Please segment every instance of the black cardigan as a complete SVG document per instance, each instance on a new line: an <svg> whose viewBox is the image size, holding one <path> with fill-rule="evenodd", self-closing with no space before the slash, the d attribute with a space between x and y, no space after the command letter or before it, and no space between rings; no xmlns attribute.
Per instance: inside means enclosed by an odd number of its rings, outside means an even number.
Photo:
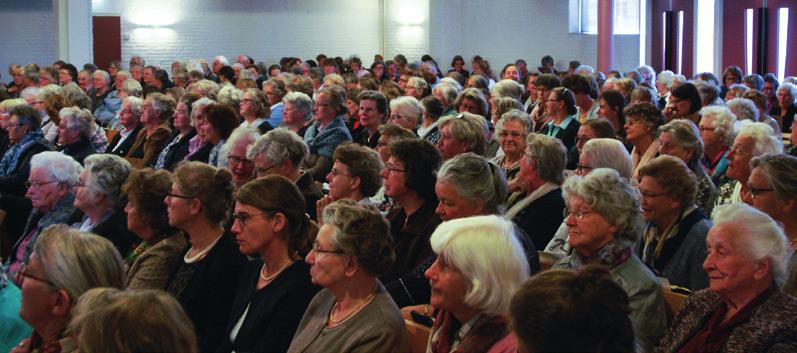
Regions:
<svg viewBox="0 0 797 353"><path fill-rule="evenodd" d="M310 301L321 288L312 284L308 265L302 260L297 260L269 284L260 290L255 288L264 262L257 258L246 265L237 286L236 293L227 323L223 341L217 352L286 352L300 321ZM229 341L230 334L248 306L247 315L239 330L234 342Z"/></svg>

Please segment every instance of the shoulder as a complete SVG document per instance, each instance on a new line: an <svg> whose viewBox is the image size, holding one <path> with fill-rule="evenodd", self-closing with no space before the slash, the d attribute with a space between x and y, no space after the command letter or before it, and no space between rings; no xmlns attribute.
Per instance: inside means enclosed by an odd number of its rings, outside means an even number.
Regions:
<svg viewBox="0 0 797 353"><path fill-rule="evenodd" d="M630 297L637 293L646 292L661 292L661 287L659 282L655 275L642 263L636 255L632 255L629 259L622 264L610 270L610 272L618 284L626 290Z"/></svg>

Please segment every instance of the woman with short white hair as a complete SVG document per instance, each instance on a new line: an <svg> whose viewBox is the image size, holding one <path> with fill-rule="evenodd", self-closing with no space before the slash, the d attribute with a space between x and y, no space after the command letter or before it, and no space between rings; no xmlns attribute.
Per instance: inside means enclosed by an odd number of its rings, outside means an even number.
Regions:
<svg viewBox="0 0 797 353"><path fill-rule="evenodd" d="M771 109L770 114L779 121L784 132L791 132L791 126L797 113L797 85L784 81L784 83L779 86L776 92L776 102Z"/></svg>
<svg viewBox="0 0 797 353"><path fill-rule="evenodd" d="M463 218L444 222L435 230L430 240L432 248L438 257L425 274L429 279L432 291L430 303L439 311L433 326L427 352L442 353L460 351L485 352L498 345L502 346L510 339L507 318L512 295L529 276L529 266L522 247L515 234L516 230L511 222L494 215Z"/></svg>
<svg viewBox="0 0 797 353"><path fill-rule="evenodd" d="M515 80L509 79L505 79L498 82L494 85L490 91L490 96L493 98L501 98L508 97L513 98L519 100L523 92L523 86Z"/></svg>
<svg viewBox="0 0 797 353"><path fill-rule="evenodd" d="M482 156L485 152L487 142L486 137L487 131L486 126L487 122L483 116L472 114L467 112L463 112L453 116L446 116L441 118L438 122L438 126L440 130L440 138L437 143L437 147L444 159L449 159L459 154L467 152L472 152Z"/></svg>
<svg viewBox="0 0 797 353"><path fill-rule="evenodd" d="M303 138L305 133L309 127L313 120L313 100L306 94L302 92L294 91L286 94L283 98L284 107L283 118L283 126L296 133Z"/></svg>
<svg viewBox="0 0 797 353"><path fill-rule="evenodd" d="M725 174L727 170L729 162L727 156L730 151L730 147L735 137L734 126L737 120L735 115L731 110L726 107L720 106L708 106L701 109L699 113L701 120L698 127L701 139L704 145L703 164L706 168L712 180L716 185Z"/></svg>
<svg viewBox="0 0 797 353"><path fill-rule="evenodd" d="M75 107L68 107L62 109L59 113L60 120L59 124L58 141L61 146L59 150L63 153L72 157L81 164L86 157L96 152L89 139L96 128L93 115L88 109L83 109Z"/></svg>
<svg viewBox="0 0 797 353"><path fill-rule="evenodd" d="M136 238L127 228L127 218L123 210L124 204L121 189L133 169L130 163L122 157L110 154L96 154L87 157L84 163L84 168L75 187L75 199L74 206L82 212L74 214L70 223L75 228L102 236L112 241L120 253L126 255L131 251Z"/></svg>
<svg viewBox="0 0 797 353"><path fill-rule="evenodd" d="M693 122L686 119L676 119L664 125L659 128L659 151L660 155L670 155L682 159L697 178L698 187L694 202L707 214L710 214L713 207L714 199L716 192L715 186L706 172L701 162L703 154L703 143L696 125Z"/></svg>
<svg viewBox="0 0 797 353"><path fill-rule="evenodd" d="M728 351L751 352L794 351L797 347L797 299L783 292L780 288L786 273L788 250L787 240L782 231L772 218L748 205L742 203L718 207L713 217L714 225L709 232L707 240L708 254L703 265L709 276L710 287L689 296L666 335L659 343L657 352L679 352Z"/></svg>
<svg viewBox="0 0 797 353"><path fill-rule="evenodd" d="M429 85L423 78L414 76L409 78L405 91L405 96L413 97L417 100L421 100L422 98L429 94Z"/></svg>
<svg viewBox="0 0 797 353"><path fill-rule="evenodd" d="M410 96L401 96L390 101L390 114L388 124L392 123L414 132L416 131L423 115L423 109L418 99Z"/></svg>

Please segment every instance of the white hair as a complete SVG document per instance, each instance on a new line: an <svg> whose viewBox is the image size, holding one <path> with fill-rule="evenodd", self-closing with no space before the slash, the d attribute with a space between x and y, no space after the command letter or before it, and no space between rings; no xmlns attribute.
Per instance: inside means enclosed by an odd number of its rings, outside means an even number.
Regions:
<svg viewBox="0 0 797 353"><path fill-rule="evenodd" d="M105 84L110 85L112 82L110 74L107 71L99 69L95 70L92 74L92 78L98 75L102 76L102 79L107 83Z"/></svg>
<svg viewBox="0 0 797 353"><path fill-rule="evenodd" d="M744 136L750 137L755 141L753 155L758 156L769 153L783 153L783 145L780 136L775 136L774 129L765 123L759 122L742 121L738 123L739 129L736 139L738 139Z"/></svg>
<svg viewBox="0 0 797 353"><path fill-rule="evenodd" d="M30 164L31 170L35 169L44 168L50 176L57 180L70 186L74 185L78 182L80 174L82 173L83 167L76 161L72 157L56 151L46 151L37 154L32 157Z"/></svg>
<svg viewBox="0 0 797 353"><path fill-rule="evenodd" d="M663 86L669 87L671 81L674 75L675 75L672 71L668 70L664 70L657 75L657 77L656 81L660 84L665 85Z"/></svg>
<svg viewBox="0 0 797 353"><path fill-rule="evenodd" d="M37 98L40 92L40 88L36 87L27 87L22 90L19 97L26 100L33 98L33 99Z"/></svg>
<svg viewBox="0 0 797 353"><path fill-rule="evenodd" d="M222 85L218 92L217 97L218 104L231 105L239 104L243 97L243 93L241 90L230 84Z"/></svg>
<svg viewBox="0 0 797 353"><path fill-rule="evenodd" d="M674 74L676 75L673 75L669 83L668 84L668 89L672 89L673 87L677 85L679 86L684 84L688 82L688 80L684 75L678 74Z"/></svg>
<svg viewBox="0 0 797 353"><path fill-rule="evenodd" d="M423 114L423 109L419 101L415 97L409 96L400 96L390 101L390 108L391 112L395 112L403 116L405 115L412 118L416 127L421 122L421 118Z"/></svg>
<svg viewBox="0 0 797 353"><path fill-rule="evenodd" d="M441 79L440 78L439 84L449 84L453 86L456 90L458 92L460 92L463 88L461 84L453 78L449 77L445 77Z"/></svg>
<svg viewBox="0 0 797 353"><path fill-rule="evenodd" d="M708 118L713 118L713 127L715 132L723 138L725 145L731 145L735 137L734 131L734 127L737 121L736 115L728 108L724 106L706 106L699 111L699 114L704 120Z"/></svg>
<svg viewBox="0 0 797 353"><path fill-rule="evenodd" d="M522 246L517 237L517 231L512 222L497 216L491 215L456 219L441 223L432 235L430 240L432 248L439 257L437 261L441 261L459 270L465 278L467 287L464 299L464 304L490 315L507 315L512 296L528 278L530 274L529 265Z"/></svg>
<svg viewBox="0 0 797 353"><path fill-rule="evenodd" d="M428 83L422 78L414 76L409 79L407 83L407 87L411 87L419 90L424 91L429 87Z"/></svg>
<svg viewBox="0 0 797 353"><path fill-rule="evenodd" d="M745 253L750 260L757 261L767 259L771 261L771 274L778 284L782 284L785 280L787 271L788 241L783 231L770 216L744 203L737 203L728 205L718 206L713 213L714 228L726 224L737 233L732 236L735 243L735 247Z"/></svg>
<svg viewBox="0 0 797 353"><path fill-rule="evenodd" d="M505 97L509 97L514 98L519 100L524 90L523 86L517 82L509 79L505 79L498 82L494 84L490 92L493 98Z"/></svg>
<svg viewBox="0 0 797 353"><path fill-rule="evenodd" d="M88 138L94 133L95 129L94 117L89 109L74 107L65 107L60 110L59 115L60 119L66 122L67 129L74 129L78 131L81 137Z"/></svg>
<svg viewBox="0 0 797 353"><path fill-rule="evenodd" d="M590 76L594 74L595 70L592 66L584 64L582 64L577 67L574 72L577 74L585 76Z"/></svg>
<svg viewBox="0 0 797 353"><path fill-rule="evenodd" d="M40 88L38 93L37 98L42 101L46 99L51 95L56 94L63 95L61 86L54 84L49 84L45 86Z"/></svg>
<svg viewBox="0 0 797 353"><path fill-rule="evenodd" d="M84 170L88 172L84 181L86 187L92 197L98 196L98 193L106 196L113 207L119 205L122 198L121 188L131 173L133 168L129 161L119 156L112 154L94 154L85 158L84 163Z"/></svg>
<svg viewBox="0 0 797 353"><path fill-rule="evenodd" d="M631 158L625 146L618 140L610 138L593 138L586 142L582 150L581 154L588 157L590 161L590 166L592 169L603 168L609 168L618 172L620 176L630 180L632 176L633 167Z"/></svg>
<svg viewBox="0 0 797 353"><path fill-rule="evenodd" d="M216 60L220 61L220 63L226 66L230 65L229 64L229 60L224 56L220 55L213 58L214 63Z"/></svg>
<svg viewBox="0 0 797 353"><path fill-rule="evenodd" d="M452 84L444 83L439 83L434 89L434 91L440 91L443 96L445 97L447 106L452 106L456 99L459 94L460 90Z"/></svg>
<svg viewBox="0 0 797 353"><path fill-rule="evenodd" d="M738 120L750 120L754 122L760 121L760 113L754 102L752 100L745 98L734 98L726 101L726 106L733 111L736 116Z"/></svg>
<svg viewBox="0 0 797 353"><path fill-rule="evenodd" d="M142 95L143 89L139 81L134 79L128 78L127 80L123 81L122 86L119 91L127 92L130 96L140 97Z"/></svg>
<svg viewBox="0 0 797 353"><path fill-rule="evenodd" d="M797 85L793 83L785 81L784 79L784 81L778 88L776 92L779 91L783 90L788 91L790 95L791 95L793 100L793 104L797 102Z"/></svg>
<svg viewBox="0 0 797 353"><path fill-rule="evenodd" d="M240 142L246 142L247 148L244 149L244 154L246 158L246 151L261 135L257 129L250 127L238 127L231 133L223 147L222 154L227 156L234 146Z"/></svg>
<svg viewBox="0 0 797 353"><path fill-rule="evenodd" d="M286 160L290 160L296 169L299 167L306 156L309 155L309 148L302 138L294 132L284 128L276 128L259 137L254 144L250 145L247 150L247 159L254 160L258 155L263 154L268 161L274 164L281 164Z"/></svg>

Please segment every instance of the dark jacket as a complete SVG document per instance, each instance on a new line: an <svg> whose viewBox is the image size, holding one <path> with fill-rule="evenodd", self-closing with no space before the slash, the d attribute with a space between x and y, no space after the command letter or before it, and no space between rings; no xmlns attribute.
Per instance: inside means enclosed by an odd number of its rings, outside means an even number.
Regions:
<svg viewBox="0 0 797 353"><path fill-rule="evenodd" d="M189 161L198 161L206 163L209 161L210 153L214 146L209 143L205 143L202 147L193 154L187 157ZM179 164L179 161L174 162Z"/></svg>
<svg viewBox="0 0 797 353"><path fill-rule="evenodd" d="M30 162L33 156L41 152L53 150L51 146L43 137L36 140L19 155L19 161L15 169L5 176L0 176L0 193L2 193L19 196L24 196L27 190L25 184L28 180L30 172Z"/></svg>
<svg viewBox="0 0 797 353"><path fill-rule="evenodd" d="M396 259L392 266L379 278L385 283L393 281L410 272L425 261L432 253L431 245L429 240L432 233L442 221L435 212L437 205L437 199L429 199L424 202L421 207L408 217L402 207L396 207L388 213L387 218L390 224L390 233L393 238Z"/></svg>
<svg viewBox="0 0 797 353"><path fill-rule="evenodd" d="M577 133L580 127L580 124L577 118L578 117L574 117L567 125L564 129L559 129L555 132L549 131L555 128L552 122L546 123L542 129L541 133L554 137L560 140L564 145L568 149L576 145Z"/></svg>
<svg viewBox="0 0 797 353"><path fill-rule="evenodd" d="M306 202L306 214L313 220L317 220L316 207L316 202L324 197L323 190L315 182L312 176L306 172L302 172L301 176L296 180L295 184L300 191Z"/></svg>
<svg viewBox="0 0 797 353"><path fill-rule="evenodd" d="M177 144L173 145L166 153L164 160L163 168L167 170L173 170L177 164L185 159L189 152L189 142L197 133L195 129L192 129L189 133L182 137L178 140ZM210 149L207 150L209 156ZM177 131L177 132L179 136L179 131Z"/></svg>
<svg viewBox="0 0 797 353"><path fill-rule="evenodd" d="M540 197L519 212L512 220L514 223L530 236L534 246L538 249L544 249L551 240L564 219L563 210L565 206L564 200L562 196L561 188L557 188Z"/></svg>
<svg viewBox="0 0 797 353"><path fill-rule="evenodd" d="M94 226L89 232L103 237L111 241L117 249L124 259L132 250L134 244L138 242L139 238L127 229L127 216L122 208L117 208L109 215L99 223ZM81 224L85 218L83 212L78 209L72 215L68 223L74 228L80 228Z"/></svg>
<svg viewBox="0 0 797 353"><path fill-rule="evenodd" d="M97 152L95 149L87 138L80 138L79 140L71 144L62 146L60 150L66 155L70 156L82 165L85 158Z"/></svg>
<svg viewBox="0 0 797 353"><path fill-rule="evenodd" d="M321 288L311 283L308 265L302 260L297 260L269 284L261 289L256 289L263 263L262 259L256 259L246 265L237 286L236 293L227 323L223 342L217 352L285 352L288 348L298 325L310 301ZM230 343L229 336L248 306L248 311L234 342Z"/></svg>
<svg viewBox="0 0 797 353"><path fill-rule="evenodd" d="M109 153L117 155L121 157L126 156L128 152L133 145L136 140L138 134L142 128L142 124L138 124L134 129L127 138L123 141L119 147L115 149L115 148L121 139L121 132L116 134L110 142L106 149L105 153Z"/></svg>
<svg viewBox="0 0 797 353"><path fill-rule="evenodd" d="M206 352L215 350L225 339L227 332L225 328L235 294L234 289L237 283L242 268L246 262L246 258L239 252L234 242L234 237L230 232L226 232L204 258L193 263L180 262L175 271L167 282L166 290L178 300L194 325L199 344L199 351ZM180 256L184 256L190 248L189 244Z"/></svg>

